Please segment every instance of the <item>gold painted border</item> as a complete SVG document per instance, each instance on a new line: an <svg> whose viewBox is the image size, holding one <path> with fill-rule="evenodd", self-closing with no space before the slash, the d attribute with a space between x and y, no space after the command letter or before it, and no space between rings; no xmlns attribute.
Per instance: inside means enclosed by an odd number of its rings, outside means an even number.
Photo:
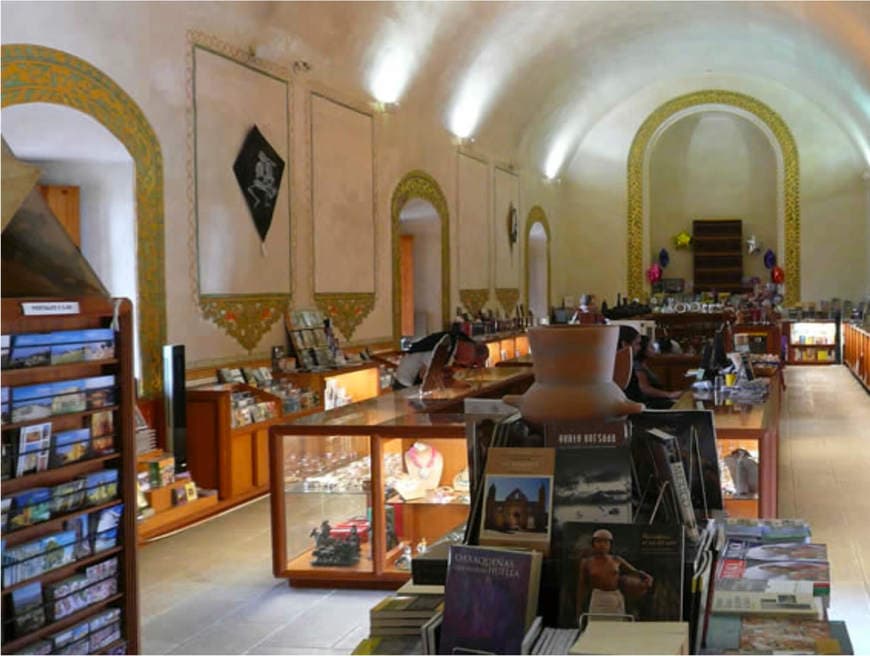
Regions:
<svg viewBox="0 0 870 656"><path fill-rule="evenodd" d="M800 302L800 219L799 196L799 161L796 143L788 126L778 114L762 102L748 95L725 90L712 89L690 93L670 100L653 111L640 127L632 143L628 160L627 176L628 194L627 248L628 264L628 297L642 297L645 288L644 275L643 230L643 162L652 137L660 126L673 115L694 106L712 104L733 106L755 115L767 125L779 143L784 163L784 177L783 181L785 245L784 269L787 283L785 289L784 304L790 306Z"/></svg>
<svg viewBox="0 0 870 656"><path fill-rule="evenodd" d="M320 310L327 314L335 326L349 342L358 326L373 309L375 302L375 293L314 293L315 303Z"/></svg>
<svg viewBox="0 0 870 656"><path fill-rule="evenodd" d="M487 288L479 289L459 289L460 300L462 304L472 317L476 317L488 301L490 296L490 290Z"/></svg>
<svg viewBox="0 0 870 656"><path fill-rule="evenodd" d="M525 292L524 297L525 311L529 312L529 279L530 275L529 268L529 247L530 233L533 227L537 223L541 223L545 231L547 242L546 246L547 268L547 296L546 303L548 310L551 304L551 258L550 247L552 235L550 227L544 210L540 206L536 205L529 210L527 218L525 232L524 258Z"/></svg>
<svg viewBox="0 0 870 656"><path fill-rule="evenodd" d="M495 288L495 294L496 298L505 312L507 316L513 316L520 297L520 290L517 288Z"/></svg>
<svg viewBox="0 0 870 656"><path fill-rule="evenodd" d="M162 345L167 341L166 315L163 164L160 144L144 113L134 100L112 79L87 62L66 52L32 44L2 45L2 107L27 103L44 102L71 107L91 116L110 131L126 148L134 161L136 173L137 286L138 294L137 305L143 394L147 397L162 397Z"/></svg>
<svg viewBox="0 0 870 656"><path fill-rule="evenodd" d="M255 57L250 53L203 32L191 30L187 32L188 43L187 62L188 124L187 147L187 189L189 208L189 231L188 244L190 255L190 275L193 295L204 318L211 321L251 353L262 338L281 317L289 305L292 297L293 271L292 244L292 173L289 166L292 156L293 128L292 111L294 90L289 69ZM287 246L290 259L290 276L287 293L247 294L202 294L200 287L199 264L197 182L196 156L195 49L223 57L250 70L280 81L286 84L287 156L288 160L286 168L288 199L288 216L291 238Z"/></svg>
<svg viewBox="0 0 870 656"><path fill-rule="evenodd" d="M446 198L439 184L431 175L421 170L412 170L401 179L394 190L391 201L391 245L393 265L392 270L393 320L393 339L398 340L401 336L401 300L399 236L401 211L410 199L419 198L428 202L435 208L441 223L441 279L442 323L446 326L451 317L450 310L450 281L449 212Z"/></svg>

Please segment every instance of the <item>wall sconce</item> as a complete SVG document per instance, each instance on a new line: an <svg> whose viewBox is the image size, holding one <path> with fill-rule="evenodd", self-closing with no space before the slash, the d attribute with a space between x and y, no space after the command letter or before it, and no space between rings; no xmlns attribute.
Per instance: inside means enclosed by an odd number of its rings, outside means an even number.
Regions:
<svg viewBox="0 0 870 656"><path fill-rule="evenodd" d="M397 112L399 108L400 104L396 101L392 102L387 102L375 101L371 104L375 111L382 113L388 114L392 114Z"/></svg>
<svg viewBox="0 0 870 656"><path fill-rule="evenodd" d="M294 61L292 66L295 73L300 74L308 73L312 69L311 65L307 61L301 60Z"/></svg>
<svg viewBox="0 0 870 656"><path fill-rule="evenodd" d="M459 137L454 135L454 142L457 146L462 147L468 147L475 143L475 138L472 136L463 137Z"/></svg>

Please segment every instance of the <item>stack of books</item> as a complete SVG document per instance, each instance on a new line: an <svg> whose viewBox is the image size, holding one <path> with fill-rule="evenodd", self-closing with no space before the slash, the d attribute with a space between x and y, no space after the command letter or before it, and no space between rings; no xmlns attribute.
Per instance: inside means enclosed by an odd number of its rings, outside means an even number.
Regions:
<svg viewBox="0 0 870 656"><path fill-rule="evenodd" d="M385 598L370 610L370 635L359 643L353 652L355 654L415 654L424 653L424 636L428 631L423 629L426 625L439 624L444 606L444 595L420 594L397 594Z"/></svg>
<svg viewBox="0 0 870 656"><path fill-rule="evenodd" d="M758 520L733 519L723 522L720 537L720 557L717 567L706 639L706 653L776 653L783 652L851 654L851 646L844 623L828 621L826 612L830 597L830 572L826 544L812 543L810 527L805 521L785 519Z"/></svg>

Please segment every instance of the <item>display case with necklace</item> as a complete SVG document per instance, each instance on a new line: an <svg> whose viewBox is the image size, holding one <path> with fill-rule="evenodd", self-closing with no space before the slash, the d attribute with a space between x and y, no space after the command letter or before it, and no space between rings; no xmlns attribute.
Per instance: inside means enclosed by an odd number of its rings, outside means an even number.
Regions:
<svg viewBox="0 0 870 656"><path fill-rule="evenodd" d="M405 462L409 475L418 479L422 488L428 490L435 489L439 484L443 467L443 457L434 447L422 442L416 442L405 452Z"/></svg>

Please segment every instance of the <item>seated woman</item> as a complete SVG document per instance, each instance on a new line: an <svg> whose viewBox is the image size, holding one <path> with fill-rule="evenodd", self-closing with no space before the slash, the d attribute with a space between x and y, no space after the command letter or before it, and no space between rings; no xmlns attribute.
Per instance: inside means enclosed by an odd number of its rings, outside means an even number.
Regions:
<svg viewBox="0 0 870 656"><path fill-rule="evenodd" d="M641 401L651 408L658 409L667 409L672 407L674 401L682 395L682 391L675 391L671 392L664 389L660 381L653 371L648 367L647 358L655 354L653 343L647 336L641 336L639 343L639 350L635 353L634 374L637 378L638 388L642 397Z"/></svg>

